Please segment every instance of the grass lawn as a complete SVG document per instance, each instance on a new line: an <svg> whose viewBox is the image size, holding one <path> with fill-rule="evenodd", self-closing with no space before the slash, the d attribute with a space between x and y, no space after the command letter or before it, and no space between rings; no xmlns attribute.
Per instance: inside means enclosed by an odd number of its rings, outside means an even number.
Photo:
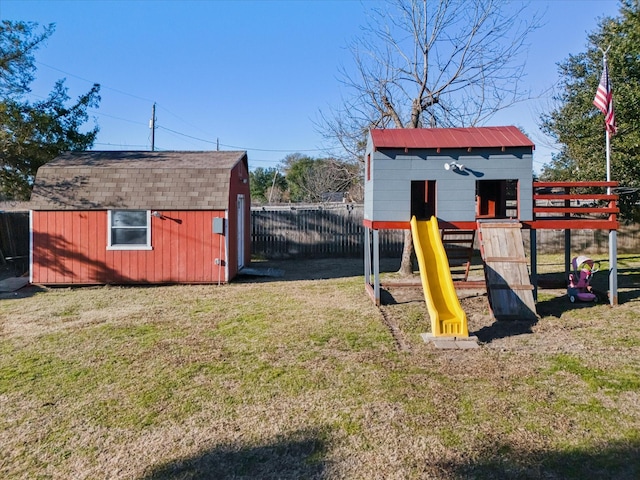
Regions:
<svg viewBox="0 0 640 480"><path fill-rule="evenodd" d="M540 291L539 320L516 334L481 336L481 348L469 351L440 351L422 342L419 334L430 329L424 301L407 301L398 304L392 314L408 348L400 349L389 326L365 293L362 275L333 276L325 279L253 278L222 286L111 287L38 289L0 299L0 478L13 479L186 479L203 478L488 479L516 478L531 479L640 478L640 265L637 256L620 257L620 305L571 305L561 291ZM486 295L467 300L476 306L469 325L472 334L487 317ZM541 273L553 273L554 258L540 257ZM302 268L321 274L319 265L311 261Z"/></svg>

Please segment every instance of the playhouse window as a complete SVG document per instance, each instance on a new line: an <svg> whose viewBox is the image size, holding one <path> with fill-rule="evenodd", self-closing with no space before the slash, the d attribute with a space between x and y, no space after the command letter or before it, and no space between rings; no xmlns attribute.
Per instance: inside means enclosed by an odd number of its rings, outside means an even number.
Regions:
<svg viewBox="0 0 640 480"><path fill-rule="evenodd" d="M479 218L518 218L518 180L481 180L476 182L476 216Z"/></svg>
<svg viewBox="0 0 640 480"><path fill-rule="evenodd" d="M108 212L109 231L108 238L108 249L151 249L151 212L143 210L113 210Z"/></svg>

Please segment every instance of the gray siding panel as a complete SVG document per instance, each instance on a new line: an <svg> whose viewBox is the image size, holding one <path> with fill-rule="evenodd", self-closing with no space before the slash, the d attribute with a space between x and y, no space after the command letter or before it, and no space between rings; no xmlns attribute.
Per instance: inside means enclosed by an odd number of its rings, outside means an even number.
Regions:
<svg viewBox="0 0 640 480"><path fill-rule="evenodd" d="M374 200L373 205L373 216L372 220L377 221L409 221L410 207L409 201L388 201Z"/></svg>
<svg viewBox="0 0 640 480"><path fill-rule="evenodd" d="M520 191L520 220L527 221L533 219L533 186L532 182L521 181L519 185Z"/></svg>
<svg viewBox="0 0 640 480"><path fill-rule="evenodd" d="M443 221L474 221L476 213L476 182L483 180L517 180L519 184L520 220L532 220L532 158L531 147L507 148L504 152L499 148L475 149L470 152L466 149L450 149L437 153L436 148L424 149L413 149L408 152L401 148L374 150L370 137L367 152L371 155L371 181L365 183L365 218L377 221L408 221L411 211L411 181L423 181L430 180L436 182L436 214ZM444 169L445 165L454 161L467 169L463 172Z"/></svg>
<svg viewBox="0 0 640 480"><path fill-rule="evenodd" d="M379 191L397 191L399 192L404 191L410 188L410 185L406 179L388 178L390 179L378 179L375 181L377 189L376 188L376 193Z"/></svg>

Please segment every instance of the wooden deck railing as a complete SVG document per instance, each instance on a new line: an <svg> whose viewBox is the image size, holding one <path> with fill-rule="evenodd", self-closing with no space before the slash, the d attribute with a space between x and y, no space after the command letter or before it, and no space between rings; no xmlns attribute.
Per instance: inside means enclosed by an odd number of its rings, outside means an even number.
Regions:
<svg viewBox="0 0 640 480"><path fill-rule="evenodd" d="M617 205L618 195L610 192L614 188L618 186L618 182L533 182L533 219L529 227L536 229L600 229L617 230L619 226L617 216L619 209Z"/></svg>

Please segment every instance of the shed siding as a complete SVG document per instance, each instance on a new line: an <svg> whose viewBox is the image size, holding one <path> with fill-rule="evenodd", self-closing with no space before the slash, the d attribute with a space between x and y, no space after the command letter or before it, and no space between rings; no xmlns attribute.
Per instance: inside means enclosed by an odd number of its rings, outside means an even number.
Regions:
<svg viewBox="0 0 640 480"><path fill-rule="evenodd" d="M251 228L250 224L251 214L251 205L249 179L249 173L244 163L239 163L231 172L229 179L229 204L228 221L226 227L228 231L227 237L230 243L228 259L229 278L234 278L238 271L238 230L237 199L238 195L244 195L244 217L245 221L244 234L244 265L249 265L251 258L250 246L251 238ZM211 224L207 228L212 229Z"/></svg>
<svg viewBox="0 0 640 480"><path fill-rule="evenodd" d="M33 263L32 268L33 282L43 284L86 284L207 283L226 282L225 269L213 264L220 251L224 259L226 254L224 236L212 233L213 217L225 217L225 211L160 211L166 218L151 217L152 250L107 250L107 211L33 211Z"/></svg>

